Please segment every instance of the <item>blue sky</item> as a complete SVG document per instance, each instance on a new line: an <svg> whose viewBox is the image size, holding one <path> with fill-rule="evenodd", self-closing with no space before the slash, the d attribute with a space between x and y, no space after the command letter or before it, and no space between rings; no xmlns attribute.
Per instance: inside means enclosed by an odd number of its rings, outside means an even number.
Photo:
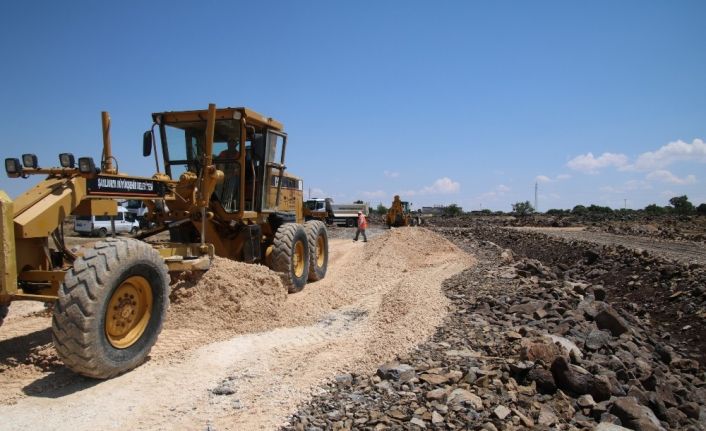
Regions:
<svg viewBox="0 0 706 431"><path fill-rule="evenodd" d="M283 122L289 135L288 166L317 195L332 196L338 203L357 199L388 204L397 192L416 206L455 203L467 209L486 208L508 210L513 202L534 199L534 184L539 181L539 209L570 208L577 204L594 204L640 208L650 203L667 204L669 197L685 194L695 203L706 202L706 31L706 3L701 1L487 2L266 2L206 1L40 2L3 2L0 6L0 147L3 158L34 151L43 165L54 164L59 151L101 157L100 110L111 111L113 147L122 171L137 175L152 175L154 163L141 157L141 133L150 126L150 112L203 108L212 101L219 106L247 106ZM0 187L14 197L32 182L2 177Z"/></svg>

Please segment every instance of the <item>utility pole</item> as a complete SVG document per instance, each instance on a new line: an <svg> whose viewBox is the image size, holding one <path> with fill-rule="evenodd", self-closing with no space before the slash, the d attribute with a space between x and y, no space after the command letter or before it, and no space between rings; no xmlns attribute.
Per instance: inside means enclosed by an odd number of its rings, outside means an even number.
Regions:
<svg viewBox="0 0 706 431"><path fill-rule="evenodd" d="M627 198L624 198L624 208L626 211L627 207Z"/></svg>
<svg viewBox="0 0 706 431"><path fill-rule="evenodd" d="M535 182L535 186L534 203L534 209L537 213L538 211L538 182Z"/></svg>

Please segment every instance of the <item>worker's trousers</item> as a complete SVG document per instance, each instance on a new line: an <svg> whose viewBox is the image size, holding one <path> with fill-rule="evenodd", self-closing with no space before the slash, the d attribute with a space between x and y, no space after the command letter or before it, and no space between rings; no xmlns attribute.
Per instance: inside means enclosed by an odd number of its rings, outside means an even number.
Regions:
<svg viewBox="0 0 706 431"><path fill-rule="evenodd" d="M362 232L363 240L367 242L367 238L366 234L365 229L361 229L360 227L358 228L357 229L356 234L354 240L355 241L357 241L360 233L361 234Z"/></svg>

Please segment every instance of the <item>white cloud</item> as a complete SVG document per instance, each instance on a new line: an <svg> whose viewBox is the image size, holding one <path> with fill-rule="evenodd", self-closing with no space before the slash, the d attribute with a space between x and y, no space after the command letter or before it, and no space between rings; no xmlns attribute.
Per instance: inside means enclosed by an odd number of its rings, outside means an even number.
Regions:
<svg viewBox="0 0 706 431"><path fill-rule="evenodd" d="M690 144L680 140L665 145L653 152L646 152L639 155L633 166L636 170L650 170L659 168L663 168L678 161L689 161L701 163L706 163L706 143L700 139L694 139L692 143Z"/></svg>
<svg viewBox="0 0 706 431"><path fill-rule="evenodd" d="M419 189L402 190L393 194L400 195L402 199L408 199L417 196L428 196L457 194L460 190L460 183L452 180L446 176L438 179L428 186L425 186Z"/></svg>
<svg viewBox="0 0 706 431"><path fill-rule="evenodd" d="M400 176L399 172L386 170L383 172L385 177L390 178L396 178Z"/></svg>
<svg viewBox="0 0 706 431"><path fill-rule="evenodd" d="M655 180L664 182L672 184L682 185L693 184L696 182L696 177L693 175L689 175L684 178L680 178L673 174L669 171L665 170L659 170L649 173L646 177L646 179L651 180Z"/></svg>
<svg viewBox="0 0 706 431"><path fill-rule="evenodd" d="M387 196L386 192L382 190L376 190L374 191L363 191L359 193L365 198L368 199L379 199L383 198Z"/></svg>
<svg viewBox="0 0 706 431"><path fill-rule="evenodd" d="M426 186L419 190L408 190L401 193L401 195L408 196L423 195L446 194L454 194L460 192L460 183L452 180L446 176L442 178L438 179L430 186Z"/></svg>
<svg viewBox="0 0 706 431"><path fill-rule="evenodd" d="M493 190L483 193L475 199L482 200L494 200L497 198L502 196L511 190L509 186L502 184L496 186Z"/></svg>
<svg viewBox="0 0 706 431"><path fill-rule="evenodd" d="M539 175L535 177L535 181L541 184L542 183L548 183L562 181L571 178L571 175L565 174L558 174L553 180L551 177L544 175Z"/></svg>
<svg viewBox="0 0 706 431"><path fill-rule="evenodd" d="M626 166L629 158L626 155L606 152L598 157L594 157L590 152L584 155L580 155L568 161L567 165L570 169L590 174L594 174L598 173L600 169L611 166L618 168L622 168Z"/></svg>

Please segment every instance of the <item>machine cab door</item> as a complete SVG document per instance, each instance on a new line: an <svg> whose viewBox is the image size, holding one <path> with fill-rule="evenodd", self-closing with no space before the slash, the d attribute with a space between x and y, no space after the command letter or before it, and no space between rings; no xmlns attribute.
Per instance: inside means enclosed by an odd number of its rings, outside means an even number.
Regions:
<svg viewBox="0 0 706 431"><path fill-rule="evenodd" d="M280 201L282 183L282 179L285 169L285 157L287 134L268 129L266 137L266 152L264 189L262 195L262 211L274 211L278 209Z"/></svg>

